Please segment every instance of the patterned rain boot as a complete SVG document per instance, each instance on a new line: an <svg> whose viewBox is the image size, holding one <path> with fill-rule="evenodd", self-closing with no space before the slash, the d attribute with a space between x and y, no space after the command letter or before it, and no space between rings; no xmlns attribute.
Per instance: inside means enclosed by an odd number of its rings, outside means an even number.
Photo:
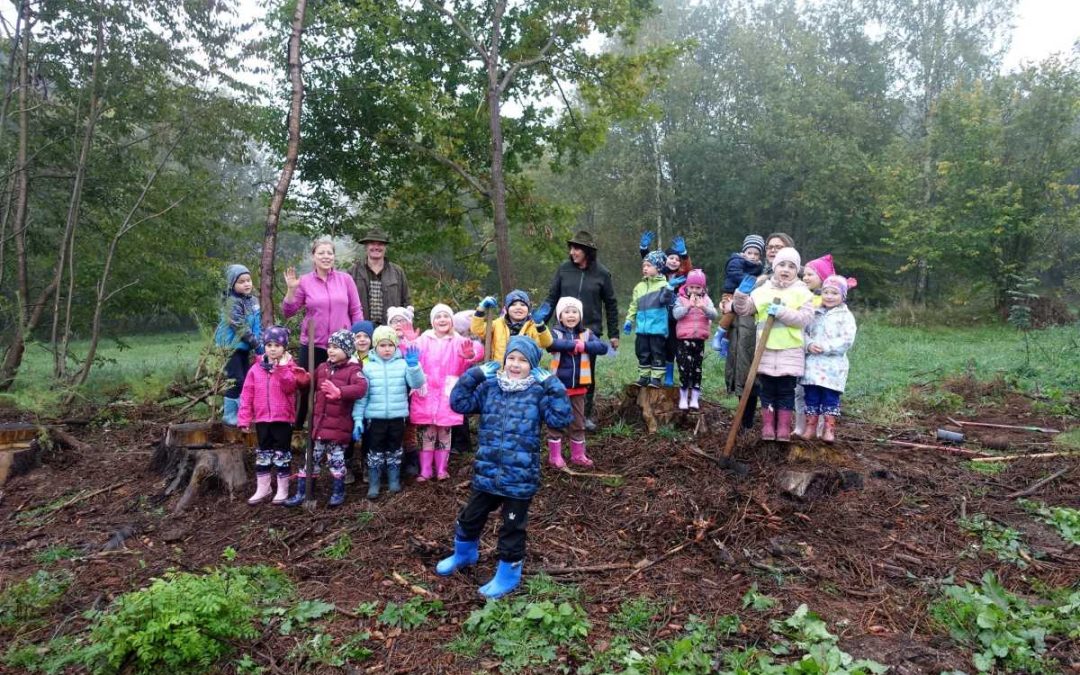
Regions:
<svg viewBox="0 0 1080 675"><path fill-rule="evenodd" d="M793 434L806 440L814 440L817 436L817 430L819 419L818 415L807 414L805 417L804 428L800 431L797 427Z"/></svg>
<svg viewBox="0 0 1080 675"><path fill-rule="evenodd" d="M256 491L248 500L249 505L255 505L260 503L266 499L271 493L271 475L268 471L264 473L257 473L256 477L257 481L257 487Z"/></svg>
<svg viewBox="0 0 1080 675"><path fill-rule="evenodd" d="M776 412L770 407L766 407L761 410L762 425L761 436L761 440L771 441L776 440L777 436L776 431Z"/></svg>
<svg viewBox="0 0 1080 675"><path fill-rule="evenodd" d="M560 469L565 468L566 465L562 455L562 440L549 438L547 442L549 451L548 462L551 466Z"/></svg>
<svg viewBox="0 0 1080 675"><path fill-rule="evenodd" d="M571 440L571 462L578 465L587 467L591 467L595 464L586 454L586 447L584 441L579 441Z"/></svg>
<svg viewBox="0 0 1080 675"><path fill-rule="evenodd" d="M791 427L793 411L782 409L776 412L776 440L779 442L790 442L791 438Z"/></svg>
<svg viewBox="0 0 1080 675"><path fill-rule="evenodd" d="M333 478L332 492L327 504L331 507L337 507L344 503L345 499L345 485L344 476Z"/></svg>
<svg viewBox="0 0 1080 675"><path fill-rule="evenodd" d="M835 440L835 429L838 419L835 415L826 415L824 418L824 427L820 437L825 443L832 444Z"/></svg>
<svg viewBox="0 0 1080 675"><path fill-rule="evenodd" d="M304 503L306 495L306 486L307 482L305 476L299 476L297 482L297 490L293 497L287 499L283 504L287 507L296 507L301 505Z"/></svg>

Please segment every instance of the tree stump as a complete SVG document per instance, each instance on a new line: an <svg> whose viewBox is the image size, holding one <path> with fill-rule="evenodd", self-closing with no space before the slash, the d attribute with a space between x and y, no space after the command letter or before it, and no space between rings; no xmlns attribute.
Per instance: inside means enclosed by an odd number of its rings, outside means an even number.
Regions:
<svg viewBox="0 0 1080 675"><path fill-rule="evenodd" d="M18 476L26 473L40 465L43 450L37 439L41 429L37 425L22 423L0 424L0 488L4 485L9 478Z"/></svg>
<svg viewBox="0 0 1080 675"><path fill-rule="evenodd" d="M198 494L202 484L207 481L225 489L230 499L234 499L237 490L243 490L248 482L245 460L254 434L246 434L238 429L216 422L212 423L186 423L170 425L163 442L155 452L151 460L151 469L164 476L167 484L165 496L184 489L174 509L174 515L183 512Z"/></svg>
<svg viewBox="0 0 1080 675"><path fill-rule="evenodd" d="M635 384L630 384L625 387L621 396L618 408L619 415L626 423L633 423L639 420L643 422L649 433L655 433L659 426L671 423L678 412L678 391L674 388L662 388L642 387Z"/></svg>

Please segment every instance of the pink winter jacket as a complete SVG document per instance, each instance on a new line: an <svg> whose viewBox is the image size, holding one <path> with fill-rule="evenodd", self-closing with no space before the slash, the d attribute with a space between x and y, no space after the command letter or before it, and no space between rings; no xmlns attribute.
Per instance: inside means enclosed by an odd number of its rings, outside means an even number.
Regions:
<svg viewBox="0 0 1080 675"><path fill-rule="evenodd" d="M241 391L237 425L242 428L250 427L253 423L282 422L294 423L296 415L296 393L307 389L310 379L308 373L293 362L290 358L286 363L275 366L269 374L258 362L249 370Z"/></svg>
<svg viewBox="0 0 1080 675"><path fill-rule="evenodd" d="M420 364L426 378L426 387L413 393L410 408L410 420L413 424L449 427L461 424L464 416L453 411L450 406L450 392L457 380L472 364L483 360L484 348L481 343L452 333L444 337L438 337L433 330L428 329L413 343L420 349ZM467 360L461 351L471 342L474 354L473 358Z"/></svg>
<svg viewBox="0 0 1080 675"><path fill-rule="evenodd" d="M704 302L703 307L693 307L691 300L686 293L686 285L680 288L678 297L672 308L672 314L676 321L676 337L681 340L704 340L709 338L711 321L717 317L717 311L711 299L706 294L702 298Z"/></svg>
<svg viewBox="0 0 1080 675"><path fill-rule="evenodd" d="M355 323L363 319L363 312L355 282L349 274L336 270L330 270L325 281L319 278L315 272L306 273L300 277L300 283L291 302L283 299L281 307L285 318L290 318L304 308L305 316L301 326L300 344L306 346L308 341L308 323L315 322L315 346L325 349L330 335L336 331L349 328Z"/></svg>

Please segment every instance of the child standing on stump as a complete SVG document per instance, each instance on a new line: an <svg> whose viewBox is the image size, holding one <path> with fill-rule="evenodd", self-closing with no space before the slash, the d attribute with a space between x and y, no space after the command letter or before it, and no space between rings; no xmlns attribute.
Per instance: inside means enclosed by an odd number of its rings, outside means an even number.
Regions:
<svg viewBox="0 0 1080 675"><path fill-rule="evenodd" d="M319 365L315 373L315 404L311 431L313 443L313 466L318 466L325 455L333 481L332 492L328 504L332 507L341 505L344 501L345 491L345 450L349 440L352 426L350 415L354 402L366 394L369 385L362 375L361 365L349 361L355 349L354 336L350 330L342 329L330 335L327 345L327 361ZM299 506L304 502L306 494L306 467L302 467L298 473L297 493L284 504L291 507Z"/></svg>
<svg viewBox="0 0 1080 675"><path fill-rule="evenodd" d="M550 429L548 438L549 464L557 468L565 467L562 451L563 440L569 436L572 463L588 467L593 466L593 461L586 455L585 432L585 396L592 379L592 368L593 358L607 353L609 347L593 333L582 325L583 305L579 298L563 297L557 301L555 314L558 325L551 329L553 340L547 350L553 354L550 366L558 379L566 388L573 414L573 420L567 430Z"/></svg>
<svg viewBox="0 0 1080 675"><path fill-rule="evenodd" d="M705 340L708 338L711 321L715 319L718 313L706 290L706 276L700 268L689 271L685 284L679 290L677 299L671 310L676 321L676 334L678 341L676 356L681 385L679 406L681 410L691 409L698 410L699 406Z"/></svg>
<svg viewBox="0 0 1080 675"><path fill-rule="evenodd" d="M463 422L463 416L450 408L450 392L460 376L474 363L483 359L483 346L473 340L458 335L454 329L452 308L444 304L437 304L430 312L431 328L423 333L415 342L420 354L420 364L427 383L414 395L410 409L410 421L420 428L421 441L419 481L426 481L434 477L442 481L450 477L448 469L452 429Z"/></svg>
<svg viewBox="0 0 1080 675"><path fill-rule="evenodd" d="M284 504L288 497L292 456L291 441L297 393L306 391L310 379L307 372L295 364L287 350L289 334L284 326L271 326L264 334L265 352L257 366L250 370L244 382L239 401L238 426L248 433L253 422L258 442L255 461L257 485L256 491L247 502L255 506L271 494L271 475L276 474L276 493L273 499L274 504Z"/></svg>
<svg viewBox="0 0 1080 675"><path fill-rule="evenodd" d="M636 328L635 351L639 364L637 385L659 388L665 375L666 359L666 345L669 327L668 316L673 297L672 282L682 283L685 279L677 278L669 282L662 271L666 263L665 253L658 250L647 254L642 262L643 279L634 287L623 331L627 336Z"/></svg>
<svg viewBox="0 0 1080 675"><path fill-rule="evenodd" d="M812 293L798 277L801 260L797 251L789 246L778 251L773 261L773 275L755 289L757 279L750 275L746 276L733 296L733 305L737 314L744 316L754 315L758 324L758 340L768 316L775 317L758 370L757 378L762 414L761 440L775 440L787 442L790 438L796 382L804 373L803 329L813 318Z"/></svg>
<svg viewBox="0 0 1080 675"><path fill-rule="evenodd" d="M805 371L801 381L804 389L806 405L806 421L804 437L812 440L817 434L819 416L824 416L824 427L819 438L828 444L834 442L836 424L840 414L840 399L845 387L849 368L847 352L853 345L856 333L856 324L853 316L846 304L848 290L856 286L856 280L832 274L822 282L822 306L815 311L813 320L806 331L806 360Z"/></svg>
<svg viewBox="0 0 1080 675"><path fill-rule="evenodd" d="M233 350L225 366L225 376L234 382L224 393L223 422L236 427L240 396L249 370L251 353L261 353L261 313L258 301L252 294L253 280L249 271L244 265L232 264L226 270L226 287L221 317L215 332L215 342L217 346Z"/></svg>
<svg viewBox="0 0 1080 675"><path fill-rule="evenodd" d="M479 539L490 513L501 506L502 520L496 551L499 560L495 576L479 589L480 594L493 600L512 592L520 583L526 548L526 529L529 507L540 481L541 424L546 423L549 428L560 429L570 424L573 416L565 389L558 379L538 366L542 352L531 339L520 335L509 338L502 370L495 361L468 370L451 391L451 407L460 414L480 414L479 447L476 455L470 500L458 515L455 527L454 554L438 563L435 573L445 576L477 562Z"/></svg>
<svg viewBox="0 0 1080 675"><path fill-rule="evenodd" d="M358 441L362 433L367 458L369 489L367 499L376 499L379 495L382 472L386 470L389 492L394 493L401 491L400 477L403 454L403 443L406 421L409 414L409 389L418 389L425 384L424 373L420 366L420 354L417 348L409 347L403 357L400 351L398 335L391 326L381 326L375 329L373 337L374 349L370 355L363 374L369 384L366 396L358 399L352 408L353 438Z"/></svg>

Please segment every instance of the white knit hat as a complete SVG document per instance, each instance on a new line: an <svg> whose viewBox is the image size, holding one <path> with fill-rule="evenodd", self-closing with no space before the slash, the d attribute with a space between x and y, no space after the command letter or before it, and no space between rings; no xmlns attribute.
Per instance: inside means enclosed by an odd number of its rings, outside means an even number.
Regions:
<svg viewBox="0 0 1080 675"><path fill-rule="evenodd" d="M802 266L801 261L801 256L795 248L791 247L786 247L779 250L775 256L772 263L774 270L779 263L785 261L792 262L795 266L797 271L801 270Z"/></svg>
<svg viewBox="0 0 1080 675"><path fill-rule="evenodd" d="M447 305L443 303L438 303L430 311L429 319L432 323L439 313L446 313L452 320L455 312Z"/></svg>
<svg viewBox="0 0 1080 675"><path fill-rule="evenodd" d="M386 321L387 325L391 325L395 318L403 318L411 325L413 324L414 314L414 309L412 305L407 307L389 307L386 311Z"/></svg>
<svg viewBox="0 0 1080 675"><path fill-rule="evenodd" d="M576 308L580 317L583 319L583 304L579 299L568 296L564 296L557 301L555 314L556 320L561 320L561 316L564 310L570 307Z"/></svg>

